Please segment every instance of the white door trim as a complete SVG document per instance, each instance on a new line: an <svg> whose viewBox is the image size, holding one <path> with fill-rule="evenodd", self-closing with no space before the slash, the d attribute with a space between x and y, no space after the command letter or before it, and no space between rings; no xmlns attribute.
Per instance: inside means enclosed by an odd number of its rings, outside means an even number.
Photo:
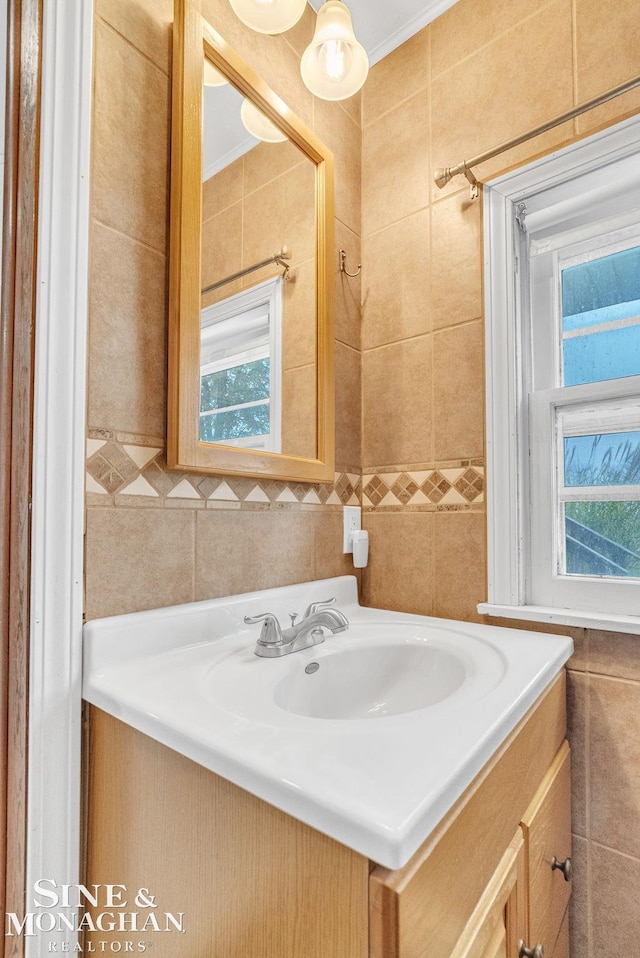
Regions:
<svg viewBox="0 0 640 958"><path fill-rule="evenodd" d="M89 201L92 23L92 0L47 0L43 7L42 81L36 320L32 527L31 623L27 836L27 910L33 909L32 883L40 878L52 878L59 883L78 883L80 866L81 754L81 654L83 599L83 545ZM48 940L56 941L59 952L66 934L41 932L25 939L26 958L42 958L49 953Z"/></svg>

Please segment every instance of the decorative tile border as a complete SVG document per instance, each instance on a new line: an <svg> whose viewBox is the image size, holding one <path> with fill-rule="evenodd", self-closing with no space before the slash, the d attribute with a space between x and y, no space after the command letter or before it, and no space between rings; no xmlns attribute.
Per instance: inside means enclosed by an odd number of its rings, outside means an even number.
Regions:
<svg viewBox="0 0 640 958"><path fill-rule="evenodd" d="M362 504L364 509L373 510L411 508L436 509L470 507L484 502L484 465L478 461L463 461L425 468L367 473L362 476Z"/></svg>
<svg viewBox="0 0 640 958"><path fill-rule="evenodd" d="M226 476L206 476L167 471L164 456L164 440L100 429L91 429L87 440L86 491L93 501L111 504L130 504L137 499L139 504L202 508L267 508L360 505L361 477L353 473L336 473L334 483L290 483L274 480Z"/></svg>
<svg viewBox="0 0 640 958"><path fill-rule="evenodd" d="M420 466L388 467L361 476L356 473L336 473L334 484L289 483L276 480L226 476L206 476L167 471L164 457L164 441L159 438L92 428L87 441L86 490L92 504L162 506L166 507L248 509L334 507L360 504L368 511L469 509L484 503L484 463L480 460L464 460Z"/></svg>

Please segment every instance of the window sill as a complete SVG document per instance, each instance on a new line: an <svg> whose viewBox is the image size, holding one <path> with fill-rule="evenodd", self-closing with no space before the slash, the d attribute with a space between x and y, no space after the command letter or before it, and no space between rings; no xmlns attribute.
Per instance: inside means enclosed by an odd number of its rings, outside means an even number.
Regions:
<svg viewBox="0 0 640 958"><path fill-rule="evenodd" d="M478 604L477 611L481 614L497 617L549 623L555 625L588 628L614 632L640 635L640 616L631 616L612 613L604 613L528 605L518 606L500 605L488 602Z"/></svg>

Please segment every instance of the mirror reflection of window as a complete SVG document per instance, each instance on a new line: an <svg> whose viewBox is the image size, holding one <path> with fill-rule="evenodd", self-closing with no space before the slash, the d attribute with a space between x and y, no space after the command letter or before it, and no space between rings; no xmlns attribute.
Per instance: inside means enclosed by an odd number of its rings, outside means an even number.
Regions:
<svg viewBox="0 0 640 958"><path fill-rule="evenodd" d="M282 277L276 277L227 298L201 311L200 418L199 437L201 442L213 442L275 452L281 452L281 404L282 382L281 344L282 330Z"/></svg>

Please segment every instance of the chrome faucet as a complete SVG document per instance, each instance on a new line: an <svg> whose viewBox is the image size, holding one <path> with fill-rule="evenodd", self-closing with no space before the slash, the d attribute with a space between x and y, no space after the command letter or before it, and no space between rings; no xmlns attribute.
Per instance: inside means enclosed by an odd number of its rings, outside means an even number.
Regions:
<svg viewBox="0 0 640 958"><path fill-rule="evenodd" d="M328 608L336 602L335 597L327 601L311 603L305 611L302 619L296 624L297 614L291 614L292 627L282 630L276 615L269 613L243 618L246 624L262 623L262 628L254 651L256 655L264 657L278 657L311 647L324 641L324 628L334 634L344 631L348 628L348 620L340 610Z"/></svg>

